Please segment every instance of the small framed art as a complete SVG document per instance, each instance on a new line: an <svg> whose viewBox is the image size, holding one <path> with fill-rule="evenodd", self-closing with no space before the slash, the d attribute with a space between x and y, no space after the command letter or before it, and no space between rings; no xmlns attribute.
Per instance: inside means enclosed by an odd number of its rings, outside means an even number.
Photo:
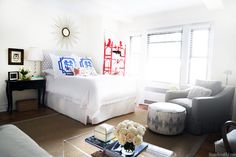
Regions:
<svg viewBox="0 0 236 157"><path fill-rule="evenodd" d="M19 72L17 71L11 71L9 72L8 73L8 80L18 80L19 78Z"/></svg>
<svg viewBox="0 0 236 157"><path fill-rule="evenodd" d="M8 65L23 65L24 63L24 50L22 49L9 48L8 51Z"/></svg>

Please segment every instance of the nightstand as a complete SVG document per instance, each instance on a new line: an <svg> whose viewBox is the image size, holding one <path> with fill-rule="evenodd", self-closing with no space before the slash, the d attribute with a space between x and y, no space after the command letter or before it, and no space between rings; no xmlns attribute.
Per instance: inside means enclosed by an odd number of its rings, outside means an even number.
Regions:
<svg viewBox="0 0 236 157"><path fill-rule="evenodd" d="M17 90L19 91L27 89L34 89L38 90L38 107L42 106L40 105L44 106L44 99L45 95L46 81L45 79L40 79L42 80L13 80L15 81L10 80L6 80L6 92L8 103L8 112L12 112L13 104L13 100L12 91Z"/></svg>

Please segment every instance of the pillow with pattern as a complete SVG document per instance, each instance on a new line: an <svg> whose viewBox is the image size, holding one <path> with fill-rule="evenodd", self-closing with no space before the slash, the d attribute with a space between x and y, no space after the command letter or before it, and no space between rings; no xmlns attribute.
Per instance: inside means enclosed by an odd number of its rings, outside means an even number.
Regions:
<svg viewBox="0 0 236 157"><path fill-rule="evenodd" d="M72 68L74 69L72 70L74 75L86 76L93 75L97 75L97 74L94 68L84 68L74 67L76 68Z"/></svg>
<svg viewBox="0 0 236 157"><path fill-rule="evenodd" d="M73 55L69 56L58 56L51 54L50 55L52 62L53 66L54 76L73 76L74 74L72 70L74 68L77 66L76 63L76 59Z"/></svg>
<svg viewBox="0 0 236 157"><path fill-rule="evenodd" d="M87 57L77 57L77 66L75 70L74 68L74 74L77 75L81 75L85 76L92 75L97 75L97 73L93 65L92 59ZM79 69L79 73L78 71Z"/></svg>

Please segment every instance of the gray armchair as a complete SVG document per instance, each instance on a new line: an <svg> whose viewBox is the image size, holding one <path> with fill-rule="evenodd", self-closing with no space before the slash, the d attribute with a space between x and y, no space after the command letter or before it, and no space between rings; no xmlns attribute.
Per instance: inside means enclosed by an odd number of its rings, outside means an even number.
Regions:
<svg viewBox="0 0 236 157"><path fill-rule="evenodd" d="M217 156L228 156L224 153L227 153L229 157L231 154L232 156L233 157L236 152L236 122L232 121L226 121L222 128L222 139L219 140L215 142L215 151L217 154Z"/></svg>
<svg viewBox="0 0 236 157"><path fill-rule="evenodd" d="M189 90L167 91L165 99L166 102L170 102L181 105L182 106L186 108L187 112L186 122L186 126L185 127L188 132L195 134L201 134L220 131L221 128L225 121L231 119L232 104L234 93L234 87L226 87L222 88L220 83L220 86L217 86L221 88L219 91L219 88L215 88L216 86L215 82L213 82L213 86L209 86L198 82L196 82L196 85L201 86L203 86L212 90L213 95L212 95L208 97L196 97L191 99L187 98L189 91ZM218 93L216 92L218 89Z"/></svg>

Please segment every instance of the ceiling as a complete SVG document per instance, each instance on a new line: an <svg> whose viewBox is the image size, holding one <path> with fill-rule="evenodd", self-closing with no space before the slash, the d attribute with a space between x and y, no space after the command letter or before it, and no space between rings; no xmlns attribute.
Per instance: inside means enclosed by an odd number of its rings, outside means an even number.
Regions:
<svg viewBox="0 0 236 157"><path fill-rule="evenodd" d="M96 9L100 9L100 12L102 12L105 14L109 14L110 16L125 17L129 18L132 17L148 14L161 12L175 10L183 8L198 6L206 7L208 8L209 3L205 3L211 1L210 5L214 4L213 5L217 2L222 2L222 0L87 0L87 2L90 2L96 6Z"/></svg>

